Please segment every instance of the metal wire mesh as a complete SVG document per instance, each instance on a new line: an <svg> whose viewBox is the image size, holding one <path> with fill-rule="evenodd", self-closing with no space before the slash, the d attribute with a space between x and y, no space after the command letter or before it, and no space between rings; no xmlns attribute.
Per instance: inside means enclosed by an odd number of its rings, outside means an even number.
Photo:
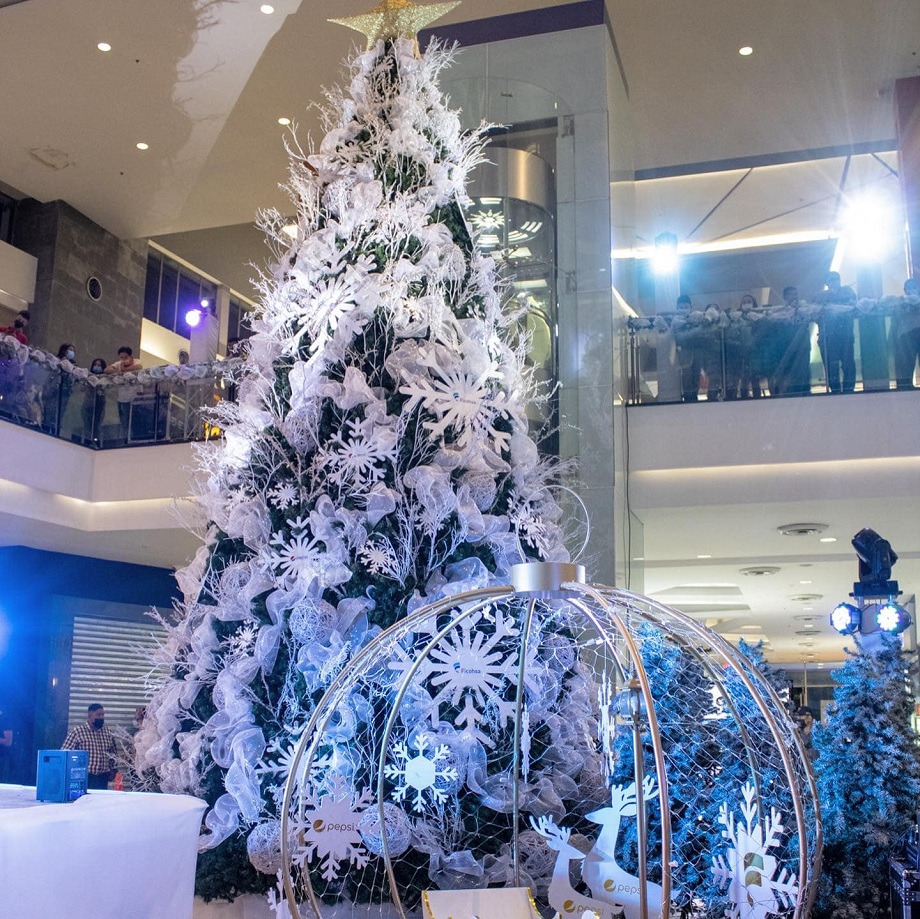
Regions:
<svg viewBox="0 0 920 919"><path fill-rule="evenodd" d="M820 832L811 772L791 721L771 685L744 655L702 625L674 610L628 592L571 582L559 598L501 587L458 595L420 609L377 637L338 676L313 714L294 757L283 810L282 839L286 891L292 915L409 917L420 914L424 890L528 885L544 914L592 912L603 919L659 915L806 914L819 864ZM762 891L753 913L738 891Z"/></svg>

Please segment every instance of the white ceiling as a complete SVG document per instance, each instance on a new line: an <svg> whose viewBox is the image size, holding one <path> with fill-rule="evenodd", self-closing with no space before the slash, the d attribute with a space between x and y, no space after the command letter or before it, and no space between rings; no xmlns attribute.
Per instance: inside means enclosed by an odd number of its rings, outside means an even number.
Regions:
<svg viewBox="0 0 920 919"><path fill-rule="evenodd" d="M251 224L259 208L287 205L279 186L285 179L286 157L278 116L294 117L302 136L318 130L310 104L321 98L321 85L336 81L356 35L325 20L366 11L374 0L273 0L275 15L259 13L260 0L27 0L11 4L0 1L0 186L41 200L64 199L121 238L169 235L171 249L220 278L239 277L242 263L263 258ZM920 75L920 3L915 0L838 0L833 3L736 0L606 0L630 92L637 168L646 169L893 139L892 88L895 78ZM750 634L769 634L788 660L809 652L794 642L797 587L835 599L848 590L856 568L847 540L862 526L875 524L905 556L905 587L915 590L916 502L882 474L874 486L880 494L833 502L829 497L733 503L672 500L637 508L645 523L645 588L682 604L720 600L730 613L725 630L758 625ZM33 545L126 560L181 564L192 544L158 529L132 542L122 533L89 535L46 524L24 535ZM737 229L747 212L768 215L836 186L837 164L825 161L788 177L781 202L761 169L706 229L707 238ZM639 235L654 236L659 220L689 230L734 182L737 172L683 182L677 195L667 179L648 185ZM776 524L811 517L827 522L841 538L832 548L799 548L775 534ZM458 22L556 5L554 0L466 0L442 21ZM739 574L739 567L775 562L782 573L756 580ZM839 656L840 642L826 635L820 654L828 660ZM825 604L816 606L816 624L826 633ZM700 545L712 546L713 560L696 559ZM748 43L755 52L745 59L736 52ZM98 41L112 43L108 54L95 49Z"/></svg>

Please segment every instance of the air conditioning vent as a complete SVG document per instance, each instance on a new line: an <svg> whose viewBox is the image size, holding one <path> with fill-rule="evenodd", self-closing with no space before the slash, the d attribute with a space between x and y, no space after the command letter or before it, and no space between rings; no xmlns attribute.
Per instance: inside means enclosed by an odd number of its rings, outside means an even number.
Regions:
<svg viewBox="0 0 920 919"><path fill-rule="evenodd" d="M781 525L777 529L780 534L787 536L807 536L816 535L824 532L829 528L827 524L819 523L790 523L792 524Z"/></svg>
<svg viewBox="0 0 920 919"><path fill-rule="evenodd" d="M771 566L765 565L763 566L751 566L740 569L740 571L743 575L753 577L759 577L775 575L781 570L779 566Z"/></svg>

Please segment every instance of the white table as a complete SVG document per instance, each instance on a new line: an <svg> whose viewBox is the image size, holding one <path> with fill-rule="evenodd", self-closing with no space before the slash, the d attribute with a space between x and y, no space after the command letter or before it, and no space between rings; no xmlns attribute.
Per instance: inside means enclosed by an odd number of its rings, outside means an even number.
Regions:
<svg viewBox="0 0 920 919"><path fill-rule="evenodd" d="M94 791L70 804L35 803L35 787L0 785L0 916L15 919L191 919L197 844L204 802L188 796L106 791Z"/></svg>

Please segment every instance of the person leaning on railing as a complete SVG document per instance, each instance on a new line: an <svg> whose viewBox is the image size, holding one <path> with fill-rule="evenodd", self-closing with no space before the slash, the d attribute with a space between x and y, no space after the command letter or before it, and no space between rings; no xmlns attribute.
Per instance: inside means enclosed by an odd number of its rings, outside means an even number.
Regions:
<svg viewBox="0 0 920 919"><path fill-rule="evenodd" d="M914 389L914 378L918 357L920 357L920 282L912 277L904 282L903 290L905 298L909 301L902 309L893 323L893 342L895 354L896 384L898 389Z"/></svg>
<svg viewBox="0 0 920 919"><path fill-rule="evenodd" d="M120 422L125 440L129 439L129 429L132 405L134 400L138 393L137 387L130 384L119 385L116 395ZM118 361L106 367L105 374L113 374L134 373L143 369L142 364L133 358L133 349L127 346L122 346L118 351Z"/></svg>

